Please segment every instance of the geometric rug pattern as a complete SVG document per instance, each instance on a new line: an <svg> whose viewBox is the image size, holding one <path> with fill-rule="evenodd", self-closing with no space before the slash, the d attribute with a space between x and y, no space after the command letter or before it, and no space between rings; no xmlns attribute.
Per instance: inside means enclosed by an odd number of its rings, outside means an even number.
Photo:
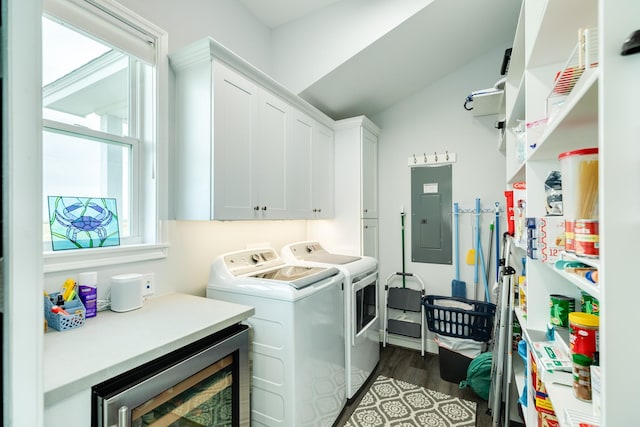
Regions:
<svg viewBox="0 0 640 427"><path fill-rule="evenodd" d="M384 376L378 376L357 407L345 425L345 427L370 427L387 426L410 427L420 426L437 427L474 427L476 423L476 403L424 388L420 386Z"/></svg>

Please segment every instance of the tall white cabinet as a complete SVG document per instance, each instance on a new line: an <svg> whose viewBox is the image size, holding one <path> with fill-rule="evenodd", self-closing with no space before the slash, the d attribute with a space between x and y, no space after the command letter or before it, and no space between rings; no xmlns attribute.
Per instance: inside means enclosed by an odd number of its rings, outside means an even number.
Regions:
<svg viewBox="0 0 640 427"><path fill-rule="evenodd" d="M170 63L175 75L175 89L176 147L173 160L175 176L174 196L176 219L257 220L282 219L320 219L333 217L333 120L212 39L207 37L170 55Z"/></svg>
<svg viewBox="0 0 640 427"><path fill-rule="evenodd" d="M640 371L634 368L634 357L640 352L640 341L635 338L637 291L633 284L632 266L637 262L633 247L640 238L640 227L637 213L640 206L640 147L638 143L640 107L636 105L640 95L640 55L620 56L621 45L634 30L640 29L640 3L636 0L524 0L514 44L506 87L507 134L506 138L507 188L520 181L526 181L526 217L544 217L544 181L550 170L560 170L558 155L563 152L583 148L599 148L599 210L600 258L579 258L599 270L599 283L595 285L539 261L527 258L526 269L527 316L517 307L516 313L530 347L533 341L543 340L549 317L549 295L563 294L579 298L584 291L600 301L600 326L599 343L602 384L600 425L610 427L634 425L638 417L635 386L640 380ZM588 56L587 67L564 102L558 106L550 99L556 73L572 64L572 51L578 45L578 28L587 28L593 37L587 45L595 48ZM594 404L576 399L571 388L560 384L560 377L550 373L543 373L542 378L561 425L568 427L566 409L592 414ZM524 162L518 160L516 128L519 120L531 123L552 115L540 136L527 130ZM525 416L526 426L536 426L538 421L531 394L532 386L529 375L529 396ZM514 353L517 378L523 376ZM524 383L520 380L520 392Z"/></svg>
<svg viewBox="0 0 640 427"><path fill-rule="evenodd" d="M378 136L380 129L364 115L352 118L336 121L334 125L335 151L335 216L334 221L311 223L309 227L311 238L320 240L334 251L359 255L378 257Z"/></svg>

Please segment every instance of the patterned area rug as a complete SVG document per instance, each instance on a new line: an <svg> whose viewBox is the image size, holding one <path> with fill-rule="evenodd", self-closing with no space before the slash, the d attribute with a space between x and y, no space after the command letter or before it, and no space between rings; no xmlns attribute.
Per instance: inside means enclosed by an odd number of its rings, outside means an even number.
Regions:
<svg viewBox="0 0 640 427"><path fill-rule="evenodd" d="M433 427L474 427L476 423L476 403L451 396L399 380L382 376L378 377L364 396L356 409L345 425L347 427L397 426L404 427L424 426Z"/></svg>

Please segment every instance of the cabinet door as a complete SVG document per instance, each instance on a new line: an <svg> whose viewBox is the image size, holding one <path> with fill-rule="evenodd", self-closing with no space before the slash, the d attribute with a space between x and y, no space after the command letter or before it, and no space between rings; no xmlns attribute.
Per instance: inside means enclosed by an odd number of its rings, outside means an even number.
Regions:
<svg viewBox="0 0 640 427"><path fill-rule="evenodd" d="M212 178L213 182L212 210L214 219L252 219L254 214L254 185L251 153L255 142L258 95L258 88L254 83L218 62L214 62L213 67L214 88L213 93L213 121L214 137L212 142L214 149ZM202 97L211 95L203 92Z"/></svg>
<svg viewBox="0 0 640 427"><path fill-rule="evenodd" d="M366 256L370 256L378 259L378 219L362 219L362 255Z"/></svg>
<svg viewBox="0 0 640 427"><path fill-rule="evenodd" d="M294 219L307 219L312 218L311 193L311 156L313 136L313 122L308 116L296 111L292 111L289 122L286 146L287 195L287 201L290 217Z"/></svg>
<svg viewBox="0 0 640 427"><path fill-rule="evenodd" d="M362 132L362 187L362 218L378 218L377 207L378 203L377 196L378 191L377 186L378 167L377 150L377 138L373 133L363 127Z"/></svg>
<svg viewBox="0 0 640 427"><path fill-rule="evenodd" d="M312 208L314 217L319 219L332 218L334 214L334 134L332 130L318 123L314 130L312 147L311 162L311 188Z"/></svg>
<svg viewBox="0 0 640 427"><path fill-rule="evenodd" d="M267 91L261 90L259 98L258 125L258 133L251 157L253 162L254 180L254 186L253 199L257 208L255 218L262 219L286 219L286 202L285 198L286 190L285 156L287 131L287 124L290 108L285 102Z"/></svg>

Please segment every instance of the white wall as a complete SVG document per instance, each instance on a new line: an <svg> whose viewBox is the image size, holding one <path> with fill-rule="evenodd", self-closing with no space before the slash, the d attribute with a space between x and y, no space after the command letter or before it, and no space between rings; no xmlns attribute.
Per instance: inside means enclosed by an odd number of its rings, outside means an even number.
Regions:
<svg viewBox="0 0 640 427"><path fill-rule="evenodd" d="M198 0L180 1L174 0L158 2L154 0L117 0L123 5L165 30L169 35L169 54L174 51L204 37L210 36L266 73L271 70L270 30L249 13L240 2L233 0Z"/></svg>
<svg viewBox="0 0 640 427"><path fill-rule="evenodd" d="M402 2L383 0L341 0L317 12L276 28L272 32L272 76L295 93L300 93L328 73L433 1L434 0L406 0Z"/></svg>
<svg viewBox="0 0 640 427"><path fill-rule="evenodd" d="M155 273L156 283L156 293L161 294L174 291L204 296L208 280L210 263L218 254L243 249L250 245L264 244L272 247L279 251L285 244L306 239L306 221L230 221L226 222L216 221L169 221L168 226L170 249L166 260L144 262L87 270L86 271L98 271L98 299L105 299L110 286L110 279L113 275L128 273ZM71 277L77 278L77 272L48 273L46 277L45 290L49 292L58 291L66 278Z"/></svg>
<svg viewBox="0 0 640 427"><path fill-rule="evenodd" d="M379 139L379 231L380 277L384 279L402 268L401 247L400 210L402 205L407 213L405 220L405 241L406 271L417 274L425 283L428 294L451 295L451 283L455 271L453 265L428 264L411 262L411 219L410 169L407 165L407 158L413 154L455 152L457 156L457 162L453 164L453 202L458 202L461 208L475 208L475 197L480 197L483 209L493 207L496 201L504 203L505 158L497 149L497 130L493 127L498 115L477 118L463 108L464 99L472 91L493 86L499 77L499 69L505 47L501 47L471 63L371 119L382 129ZM465 256L472 243L471 232L472 214L460 215L461 267L461 279L467 282L467 295L473 298L473 266L464 265ZM484 214L482 218L483 242L484 252L488 251L489 224L494 218L494 214ZM483 299L484 284L478 286L479 299Z"/></svg>

